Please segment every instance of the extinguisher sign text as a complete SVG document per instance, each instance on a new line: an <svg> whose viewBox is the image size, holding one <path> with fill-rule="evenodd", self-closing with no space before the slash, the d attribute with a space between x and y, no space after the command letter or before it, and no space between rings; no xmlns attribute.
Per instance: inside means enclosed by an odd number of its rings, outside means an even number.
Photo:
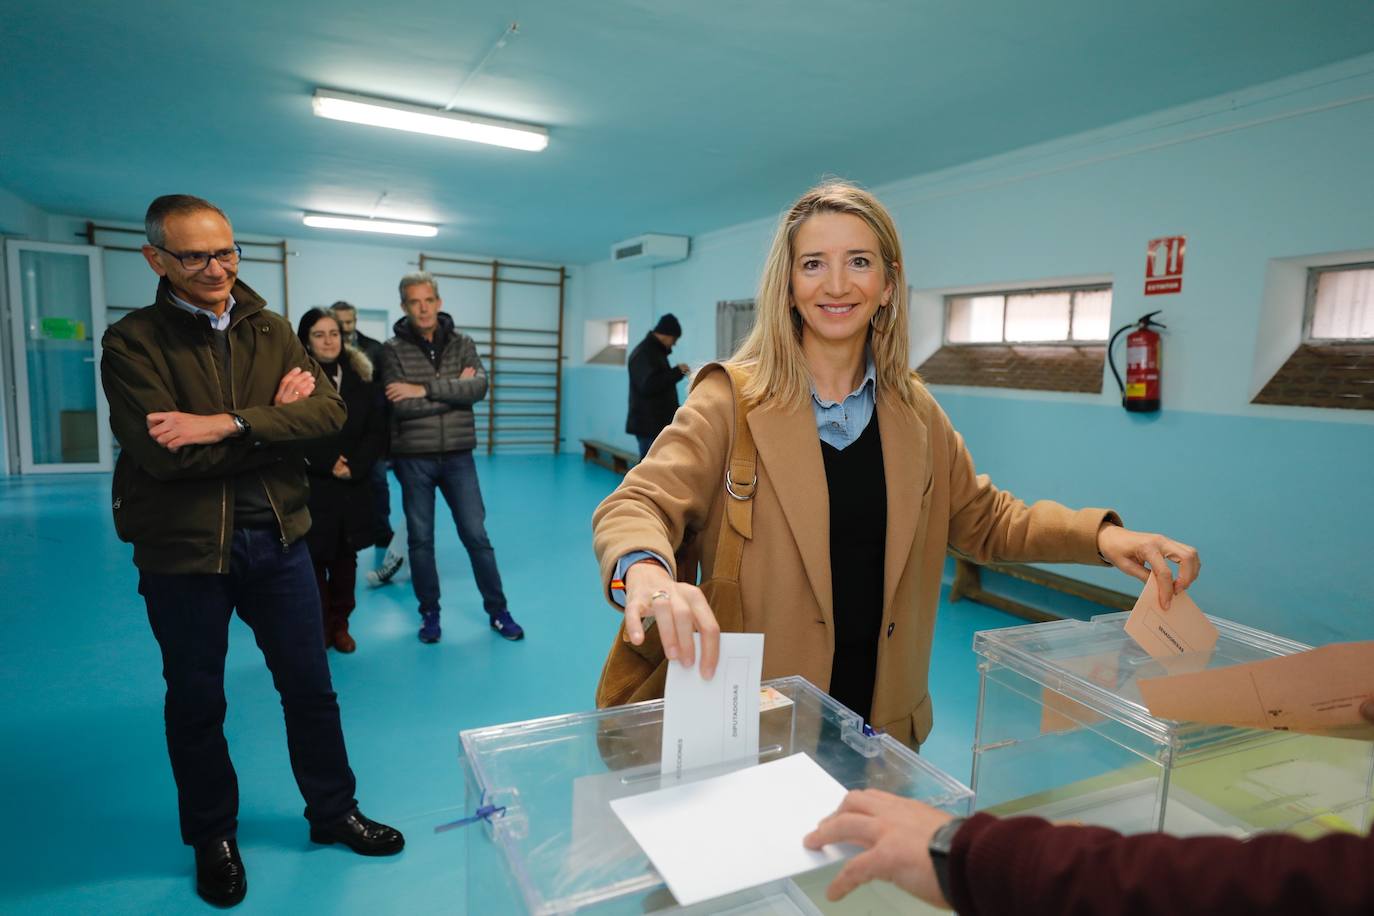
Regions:
<svg viewBox="0 0 1374 916"><path fill-rule="evenodd" d="M1144 294L1151 295L1177 293L1181 291L1186 243L1186 236L1180 235L1153 239L1148 243L1145 276Z"/></svg>

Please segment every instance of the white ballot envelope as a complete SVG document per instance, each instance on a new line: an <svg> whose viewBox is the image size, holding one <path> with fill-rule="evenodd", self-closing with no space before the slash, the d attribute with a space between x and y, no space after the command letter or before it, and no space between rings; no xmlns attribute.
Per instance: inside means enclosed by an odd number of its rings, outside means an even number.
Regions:
<svg viewBox="0 0 1374 916"><path fill-rule="evenodd" d="M801 840L842 803L847 790L804 752L709 779L674 785L652 792L611 801L612 809L642 848L679 903L684 906L806 872L856 853L856 847L835 844L814 852L805 848Z"/></svg>
<svg viewBox="0 0 1374 916"><path fill-rule="evenodd" d="M697 662L689 669L676 662L670 663L665 684L661 773L665 776L680 777L684 771L750 757L757 757L759 746L759 702L764 638L762 634L727 634L720 635L720 659L714 676L707 682L700 675L700 635L694 634Z"/></svg>

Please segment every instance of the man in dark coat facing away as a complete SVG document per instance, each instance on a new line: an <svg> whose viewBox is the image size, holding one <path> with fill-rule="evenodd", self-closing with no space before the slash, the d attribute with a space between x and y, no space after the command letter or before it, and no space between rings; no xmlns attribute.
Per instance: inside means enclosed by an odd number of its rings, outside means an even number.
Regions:
<svg viewBox="0 0 1374 916"><path fill-rule="evenodd" d="M626 431L636 436L641 460L646 455L658 433L670 423L678 406L677 384L690 373L687 363L670 365L668 357L682 332L680 324L672 313L665 313L641 343L631 352L628 362L630 384Z"/></svg>

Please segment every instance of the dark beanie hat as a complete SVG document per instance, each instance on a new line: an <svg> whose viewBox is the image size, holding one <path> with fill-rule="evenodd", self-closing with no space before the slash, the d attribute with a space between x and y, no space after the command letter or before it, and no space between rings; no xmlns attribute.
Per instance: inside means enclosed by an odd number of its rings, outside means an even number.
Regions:
<svg viewBox="0 0 1374 916"><path fill-rule="evenodd" d="M665 313L659 319L652 331L655 333L662 334L674 338L680 338L682 334L682 329L680 324L676 317L670 313Z"/></svg>

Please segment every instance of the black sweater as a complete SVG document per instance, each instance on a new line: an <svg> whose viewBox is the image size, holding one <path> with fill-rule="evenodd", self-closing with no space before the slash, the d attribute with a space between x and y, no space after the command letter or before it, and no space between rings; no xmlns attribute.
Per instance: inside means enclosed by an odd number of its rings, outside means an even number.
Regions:
<svg viewBox="0 0 1374 916"><path fill-rule="evenodd" d="M829 694L868 720L870 716L882 615L887 509L885 476L878 420L876 412L859 438L842 451L821 441L829 494L830 516L830 558L835 631L835 648Z"/></svg>

